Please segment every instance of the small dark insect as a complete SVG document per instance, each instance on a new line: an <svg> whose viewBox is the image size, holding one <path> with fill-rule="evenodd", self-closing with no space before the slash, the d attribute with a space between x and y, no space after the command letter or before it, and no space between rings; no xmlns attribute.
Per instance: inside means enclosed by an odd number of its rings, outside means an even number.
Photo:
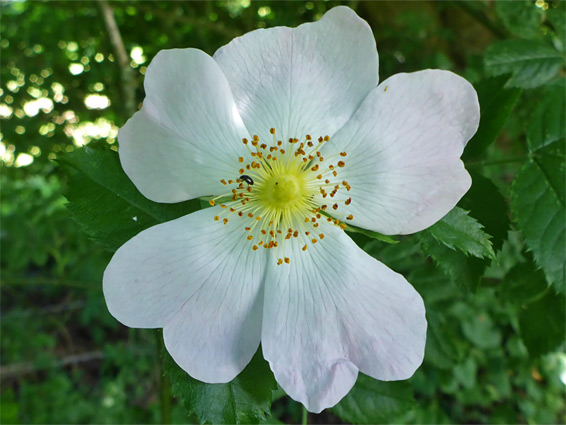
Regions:
<svg viewBox="0 0 566 425"><path fill-rule="evenodd" d="M253 179L250 176L246 175L241 175L239 178L239 179L244 181L249 185L253 185L254 183Z"/></svg>

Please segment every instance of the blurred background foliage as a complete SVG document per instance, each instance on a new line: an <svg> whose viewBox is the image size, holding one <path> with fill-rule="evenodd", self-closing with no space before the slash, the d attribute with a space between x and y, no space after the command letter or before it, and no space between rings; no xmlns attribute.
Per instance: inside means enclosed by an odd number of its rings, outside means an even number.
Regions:
<svg viewBox="0 0 566 425"><path fill-rule="evenodd" d="M565 2L549 1L290 2L241 0L226 2L198 2L2 1L0 88L1 246L1 423L179 423L202 420L199 416L188 417L182 402L172 397L168 378L162 375L160 333L124 328L109 315L102 296L101 277L112 252L91 240L71 218L63 196L69 183L54 161L88 144L115 147L117 131L143 99L143 74L151 58L161 49L195 47L210 54L233 38L256 28L280 25L293 26L320 18L325 11L338 4L350 5L373 28L380 56L380 77L428 68L452 69L476 85L482 104L482 131L465 152L466 165L474 177L474 187L459 204L484 226L496 251L495 260L470 257L439 244L432 232L404 238L391 247L357 234L356 243L411 281L426 301L429 328L425 363L410 381L387 386L362 376L351 394L334 409L307 418L310 423L565 423L566 357L564 339L564 289L556 271L565 258L563 246L553 244L551 253L536 247L546 240L533 240L544 228L530 232L520 201L512 192L521 190L521 181L512 184L519 169L534 157L538 118L546 135L553 130L563 145L564 129L564 97ZM302 407L276 390L269 423L300 423ZM564 219L563 181L557 185ZM563 146L554 164L563 171ZM500 57L503 52L516 58L514 66ZM537 54L523 54L528 47Z"/></svg>

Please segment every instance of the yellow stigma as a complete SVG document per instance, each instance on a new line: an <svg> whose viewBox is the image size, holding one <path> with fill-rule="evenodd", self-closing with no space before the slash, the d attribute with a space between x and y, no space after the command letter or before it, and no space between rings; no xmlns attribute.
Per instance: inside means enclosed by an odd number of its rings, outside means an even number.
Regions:
<svg viewBox="0 0 566 425"><path fill-rule="evenodd" d="M258 199L264 202L267 207L274 208L293 208L300 199L304 197L306 193L305 188L304 173L300 173L287 171L280 173L275 173L268 178L261 187L258 188Z"/></svg>
<svg viewBox="0 0 566 425"><path fill-rule="evenodd" d="M285 143L275 138L275 129L271 128L272 141L269 145L261 142L258 136L254 135L251 140L245 139L241 140L249 152L248 160L242 156L235 158L235 170L233 176L224 176L219 181L225 186L230 186L230 191L214 198L209 201L211 207L220 204L221 211L214 219L226 225L233 216L241 222L245 237L251 242L250 249L257 252L260 248L281 250L283 254L275 261L278 265L289 264L290 260L285 254L288 244L297 244L299 252L307 250L309 244L313 245L318 242L317 235L321 241L324 237L318 228L323 219L344 229L345 223L329 217L330 212L346 207L352 202L346 194L351 188L347 181L339 179L338 170L345 166L346 151L325 159L320 151L323 144L331 140L328 136L320 137L314 142L309 134L302 142L295 138L291 138ZM348 214L344 219L352 220L354 215Z"/></svg>

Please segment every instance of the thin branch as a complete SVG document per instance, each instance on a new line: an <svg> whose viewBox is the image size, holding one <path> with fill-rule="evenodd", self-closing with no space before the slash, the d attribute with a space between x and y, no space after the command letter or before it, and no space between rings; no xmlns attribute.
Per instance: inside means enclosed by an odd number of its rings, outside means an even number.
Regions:
<svg viewBox="0 0 566 425"><path fill-rule="evenodd" d="M93 351L67 356L58 360L51 366L56 367L62 367L96 360L100 360L104 358L104 353L101 351ZM35 372L40 369L37 365L32 362L27 362L23 363L16 363L8 365L0 366L0 377L4 379L10 377L19 376Z"/></svg>
<svg viewBox="0 0 566 425"><path fill-rule="evenodd" d="M120 69L120 73L122 81L122 87L124 98L124 103L127 114L131 115L137 110L136 101L136 82L134 70L130 67L130 60L125 48L120 32L115 19L113 9L106 0L99 0L99 4L103 13L104 19L110 40L116 55Z"/></svg>

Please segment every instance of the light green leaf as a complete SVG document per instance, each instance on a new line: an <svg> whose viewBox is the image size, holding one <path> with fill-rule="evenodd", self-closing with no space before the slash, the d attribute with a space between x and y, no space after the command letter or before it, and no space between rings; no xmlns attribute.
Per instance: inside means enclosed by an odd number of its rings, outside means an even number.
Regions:
<svg viewBox="0 0 566 425"><path fill-rule="evenodd" d="M501 131L517 102L521 94L521 89L504 87L508 78L505 76L485 79L474 86L478 95L481 116L478 130L471 140L467 144L462 158L466 161L473 158L476 159L482 156L489 145L493 143Z"/></svg>
<svg viewBox="0 0 566 425"><path fill-rule="evenodd" d="M379 381L359 373L358 379L355 385L348 395L330 410L343 420L352 423L364 424L387 423L395 419L399 414L411 409L414 405L414 401L411 384L404 382L387 382Z"/></svg>
<svg viewBox="0 0 566 425"><path fill-rule="evenodd" d="M513 87L532 88L537 87L553 79L563 65L564 59L556 49L543 41L535 40L504 40L493 44L486 51L484 60L487 72L495 76L512 73L512 75L504 87Z"/></svg>
<svg viewBox="0 0 566 425"><path fill-rule="evenodd" d="M208 423L213 424L257 424L264 421L270 410L272 391L277 388L275 380L267 362L263 359L260 348L248 366L231 382L223 384L207 384L194 379L179 367L165 350L164 367L165 372L170 378L174 395L182 399L189 415L194 417L200 424Z"/></svg>
<svg viewBox="0 0 566 425"><path fill-rule="evenodd" d="M109 149L87 147L60 156L56 159L68 178L68 189L65 194L69 202L68 208L74 218L87 234L110 250L114 250L141 231L151 226L183 216L199 208L199 200L193 200L177 204L161 204L150 201L141 194L122 170L117 153Z"/></svg>
<svg viewBox="0 0 566 425"><path fill-rule="evenodd" d="M446 215L443 219L424 231L428 233L435 239L453 250L458 250L479 258L495 258L495 256L489 235L482 230L482 225L476 220L468 215L468 212L460 208L456 207Z"/></svg>

